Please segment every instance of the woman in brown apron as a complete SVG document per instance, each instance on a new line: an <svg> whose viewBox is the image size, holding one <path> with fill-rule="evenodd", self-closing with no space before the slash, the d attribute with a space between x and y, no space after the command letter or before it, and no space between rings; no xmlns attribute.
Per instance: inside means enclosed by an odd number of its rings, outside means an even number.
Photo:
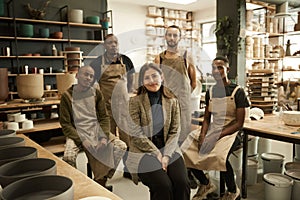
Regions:
<svg viewBox="0 0 300 200"><path fill-rule="evenodd" d="M245 112L245 108L250 106L244 91L237 85L228 80L227 73L229 69L228 63L228 59L219 55L213 60L212 69L212 73L216 81L216 84L206 92L206 105L204 119L201 131L197 130L192 132L182 146L187 167L191 168L193 173L200 183L198 190L193 199L194 200L204 199L208 193L213 192L216 188L205 175L202 170L216 170L221 171L221 180L224 179L228 190L221 199L231 199L235 200L240 198L240 193L238 188L235 183L233 170L229 161L228 162L228 157L240 142L237 136L239 131L243 127Z"/></svg>

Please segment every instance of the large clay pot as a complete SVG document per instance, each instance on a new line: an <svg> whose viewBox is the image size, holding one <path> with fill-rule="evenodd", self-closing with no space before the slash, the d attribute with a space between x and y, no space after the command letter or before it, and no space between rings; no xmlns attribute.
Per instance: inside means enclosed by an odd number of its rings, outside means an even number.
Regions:
<svg viewBox="0 0 300 200"><path fill-rule="evenodd" d="M8 88L8 72L7 68L0 68L0 103L6 102L5 101L8 96L9 89Z"/></svg>
<svg viewBox="0 0 300 200"><path fill-rule="evenodd" d="M72 87L72 84L76 83L76 77L75 79L76 74L74 73L67 73L65 74L60 74L56 75L56 81L58 92L61 94L67 90L71 85Z"/></svg>
<svg viewBox="0 0 300 200"><path fill-rule="evenodd" d="M43 75L41 74L21 74L16 77L17 83L17 91L20 98L25 99L39 99L43 96L44 92L44 84Z"/></svg>

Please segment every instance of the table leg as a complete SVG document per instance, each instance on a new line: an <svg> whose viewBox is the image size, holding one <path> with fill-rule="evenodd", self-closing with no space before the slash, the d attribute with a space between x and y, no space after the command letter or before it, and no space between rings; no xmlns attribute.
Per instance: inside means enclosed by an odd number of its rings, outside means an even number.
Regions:
<svg viewBox="0 0 300 200"><path fill-rule="evenodd" d="M244 130L243 139L243 149L242 166L242 181L241 185L242 183L241 189L242 187L242 198L247 198L247 187L246 183L247 167L247 160L248 154L247 156L248 146L248 135Z"/></svg>

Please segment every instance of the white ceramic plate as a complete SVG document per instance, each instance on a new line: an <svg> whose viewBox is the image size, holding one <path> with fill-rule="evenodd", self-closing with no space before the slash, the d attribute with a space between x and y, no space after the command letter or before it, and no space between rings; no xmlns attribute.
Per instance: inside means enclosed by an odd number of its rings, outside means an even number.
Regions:
<svg viewBox="0 0 300 200"><path fill-rule="evenodd" d="M93 196L89 197L82 198L79 200L111 200L111 199L107 197L96 196Z"/></svg>

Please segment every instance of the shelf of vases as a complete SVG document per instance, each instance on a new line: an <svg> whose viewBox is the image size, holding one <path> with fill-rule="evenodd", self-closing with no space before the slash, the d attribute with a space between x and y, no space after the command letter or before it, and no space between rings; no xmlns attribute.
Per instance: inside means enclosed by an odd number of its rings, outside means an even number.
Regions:
<svg viewBox="0 0 300 200"><path fill-rule="evenodd" d="M248 83L247 81L248 88L248 92L251 103L251 107L256 107L261 108L264 112L265 114L270 113L272 113L275 109L277 102L277 88L276 83L275 74L273 70L249 70L248 73Z"/></svg>

